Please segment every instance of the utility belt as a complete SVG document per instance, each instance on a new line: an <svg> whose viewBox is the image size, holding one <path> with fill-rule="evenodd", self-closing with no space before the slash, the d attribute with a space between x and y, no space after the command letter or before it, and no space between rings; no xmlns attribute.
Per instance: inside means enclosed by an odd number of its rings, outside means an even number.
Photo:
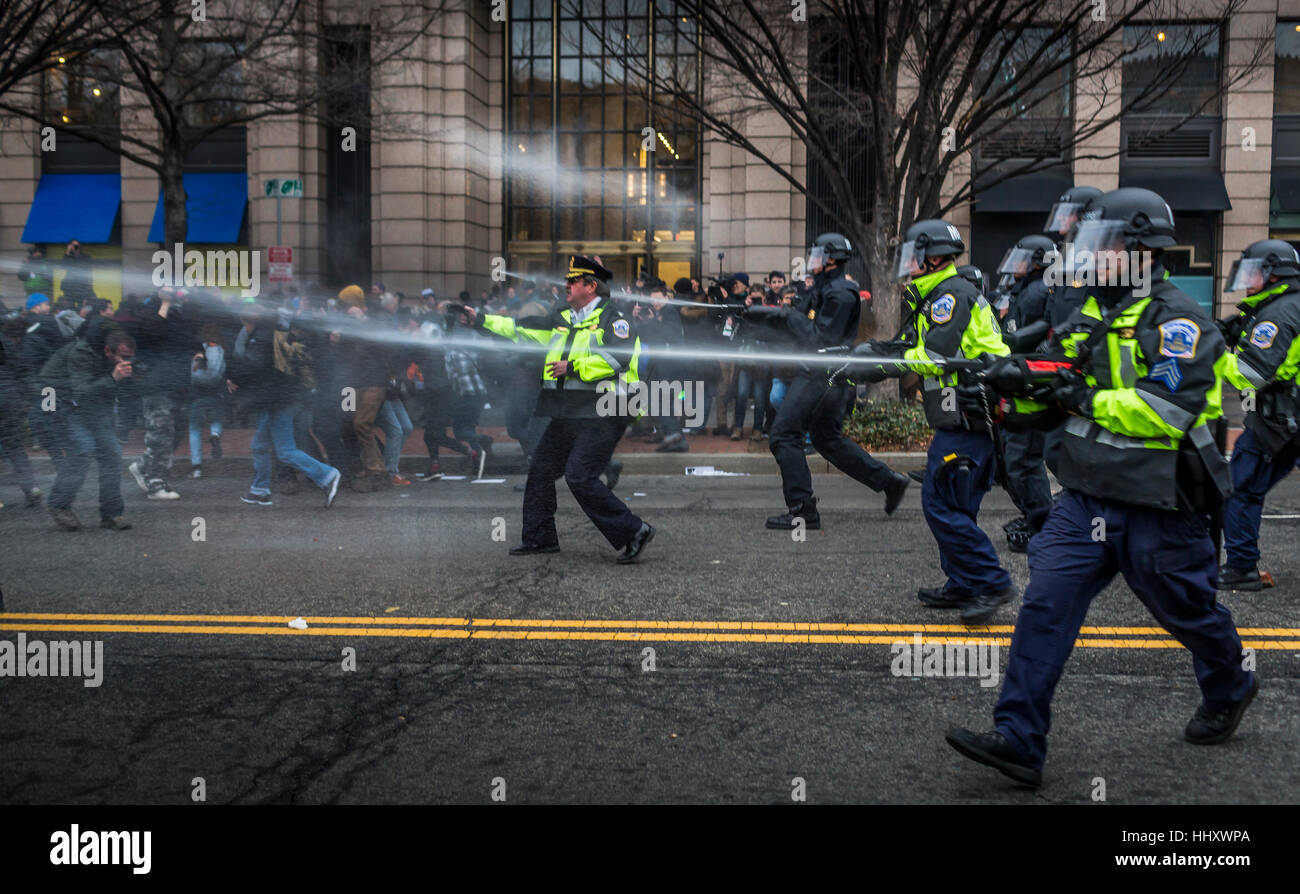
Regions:
<svg viewBox="0 0 1300 894"><path fill-rule="evenodd" d="M1283 427L1293 436L1300 434L1300 386L1295 381L1283 384L1275 384L1266 388L1257 395L1257 412L1264 421Z"/></svg>
<svg viewBox="0 0 1300 894"><path fill-rule="evenodd" d="M1262 449L1271 456L1276 456L1300 441L1300 384L1294 382L1272 384L1256 394L1256 411L1247 416L1246 425L1255 435Z"/></svg>

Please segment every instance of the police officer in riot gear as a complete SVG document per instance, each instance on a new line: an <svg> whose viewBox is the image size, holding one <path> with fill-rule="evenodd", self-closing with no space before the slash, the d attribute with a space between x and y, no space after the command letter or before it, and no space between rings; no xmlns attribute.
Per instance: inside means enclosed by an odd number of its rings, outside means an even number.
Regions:
<svg viewBox="0 0 1300 894"><path fill-rule="evenodd" d="M1027 552L1029 538L1042 526L1052 506L1051 490L1044 461L1045 432L1031 428L1021 431L1006 431L1003 435L1006 489L1022 515L1003 526L1012 552ZM1045 319L1049 289L1043 278L1043 272L1055 258L1056 246L1047 236L1030 235L1022 238L1006 252L997 272L1009 281L1007 291L1009 298L1008 311L1002 322L1008 335Z"/></svg>
<svg viewBox="0 0 1300 894"><path fill-rule="evenodd" d="M987 278L979 267L972 265L961 265L956 268L957 274L969 282L976 287L981 295L987 298L988 294L988 283Z"/></svg>
<svg viewBox="0 0 1300 894"><path fill-rule="evenodd" d="M804 448L805 436L810 433L813 447L841 471L875 491L885 492L885 513L892 514L902 499L910 480L874 458L842 433L843 422L857 392L853 383L831 379L832 372L843 364L834 361L854 345L858 332L861 301L856 286L846 278L846 264L854 254L849 240L836 232L819 235L809 252L806 268L815 281L807 308L800 312L788 307L756 305L745 310L748 318L764 320L786 331L804 350L829 349L836 353L824 360L808 359L795 373L771 427L769 447L780 468L786 512L766 519L768 529L791 529L801 522L806 528L819 529L820 519Z"/></svg>
<svg viewBox="0 0 1300 894"><path fill-rule="evenodd" d="M1300 359L1293 355L1294 342L1300 331L1300 256L1290 242L1264 239L1247 247L1233 267L1224 291L1247 291L1236 315L1221 324L1229 346L1235 353L1227 378L1251 400L1244 431L1235 444L1230 465L1233 491L1223 511L1226 563L1217 582L1220 589L1256 591L1272 584L1271 576L1258 572L1258 539L1264 499L1269 490L1290 472L1300 457Z"/></svg>
<svg viewBox="0 0 1300 894"><path fill-rule="evenodd" d="M1190 744L1217 744L1229 739L1258 688L1254 673L1243 667L1242 645L1229 611L1214 600L1218 561L1205 517L1229 488L1227 465L1207 425L1219 416L1226 344L1197 303L1166 280L1160 250L1175 244L1173 214L1160 196L1146 189L1122 188L1093 199L1074 235L1078 262L1070 274L1089 285L1089 299L1056 333L1052 346L1072 366L1059 372L1046 403L1067 415L1058 476L1065 490L1030 547L1030 580L1018 617L992 731L980 735L955 726L946 739L960 753L1031 786L1041 783L1052 696L1093 598L1120 572L1156 620L1190 651L1203 700L1183 733ZM988 370L988 380L998 379L1000 365L1018 362L1010 357Z"/></svg>
<svg viewBox="0 0 1300 894"><path fill-rule="evenodd" d="M1044 225L1044 235L1056 242L1058 251L1057 261L1047 273L1049 292L1046 303L1046 319L1052 331L1059 328L1084 302L1088 296L1086 287L1076 285L1065 276L1063 262L1072 232L1089 202L1102 195L1102 190L1088 186L1074 186L1060 196L1049 212ZM1045 433L1044 457L1047 468L1056 474L1063 431L1056 429Z"/></svg>
<svg viewBox="0 0 1300 894"><path fill-rule="evenodd" d="M864 377L874 380L916 372L924 377L923 396L926 415L935 432L928 454L921 498L925 518L939 546L941 566L949 579L942 588L922 588L917 595L925 605L938 608L960 608L964 623L984 624L1015 594L1011 579L977 520L980 503L995 479L997 449L992 437L990 416L980 406L967 406L958 400L958 377L932 361L950 358L977 359L1008 354L993 309L978 288L957 272L955 259L966 250L958 229L944 220L930 219L917 222L908 229L899 250L897 278L908 283L904 294L912 315L904 333L905 350L886 343L876 349L908 363L880 365Z"/></svg>
<svg viewBox="0 0 1300 894"><path fill-rule="evenodd" d="M1078 220L1089 202L1103 194L1101 190L1088 186L1074 186L1062 194L1049 212L1044 227L1044 235L1056 243L1058 250L1062 250ZM1059 326L1080 306L1087 297L1086 290L1067 282L1052 283L1046 303L1045 317L1052 328Z"/></svg>

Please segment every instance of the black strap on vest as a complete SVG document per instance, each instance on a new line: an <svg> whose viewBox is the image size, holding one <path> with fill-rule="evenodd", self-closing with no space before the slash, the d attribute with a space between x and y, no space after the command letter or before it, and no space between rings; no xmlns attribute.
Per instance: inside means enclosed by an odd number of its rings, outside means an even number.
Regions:
<svg viewBox="0 0 1300 894"><path fill-rule="evenodd" d="M1079 347L1077 355L1071 365L1071 369L1077 372L1081 370L1084 364L1088 362L1093 351L1109 332L1115 320L1129 308L1146 296L1136 296L1131 294L1103 313L1102 318L1093 326L1088 335ZM1154 288L1151 294L1154 295Z"/></svg>

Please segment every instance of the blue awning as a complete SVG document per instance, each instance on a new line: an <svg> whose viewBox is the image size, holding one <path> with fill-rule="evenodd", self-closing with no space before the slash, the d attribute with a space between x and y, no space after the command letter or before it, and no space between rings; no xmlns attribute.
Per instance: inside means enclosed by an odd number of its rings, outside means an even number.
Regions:
<svg viewBox="0 0 1300 894"><path fill-rule="evenodd" d="M121 174L101 173L42 174L28 215L22 238L23 243L65 243L75 239L88 244L109 242L121 201Z"/></svg>
<svg viewBox="0 0 1300 894"><path fill-rule="evenodd" d="M186 242L220 244L229 244L237 242L247 200L247 173L184 173L183 180L186 196L187 224ZM161 243L164 239L163 202L160 193L148 237L149 242Z"/></svg>

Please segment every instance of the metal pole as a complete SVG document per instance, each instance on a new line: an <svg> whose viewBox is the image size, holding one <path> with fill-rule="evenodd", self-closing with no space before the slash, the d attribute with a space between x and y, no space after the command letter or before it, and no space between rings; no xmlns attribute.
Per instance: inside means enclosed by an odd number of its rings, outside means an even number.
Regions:
<svg viewBox="0 0 1300 894"><path fill-rule="evenodd" d="M281 245L281 210L282 196L280 190L277 185L276 196L276 246Z"/></svg>

